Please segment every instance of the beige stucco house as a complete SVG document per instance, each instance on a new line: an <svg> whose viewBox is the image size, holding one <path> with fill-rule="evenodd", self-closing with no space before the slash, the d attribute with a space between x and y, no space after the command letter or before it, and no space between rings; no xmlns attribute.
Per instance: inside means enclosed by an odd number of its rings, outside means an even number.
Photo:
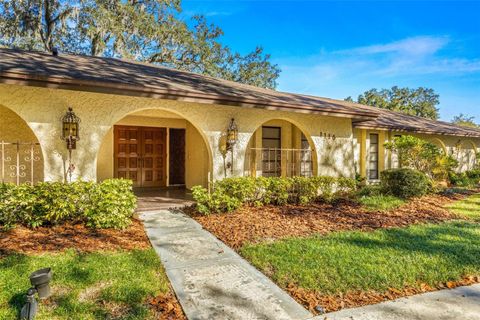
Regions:
<svg viewBox="0 0 480 320"><path fill-rule="evenodd" d="M397 135L414 134L433 142L461 160L458 170L468 170L475 165L476 154L480 147L480 130L462 128L447 123L432 121L338 100L272 91L167 68L123 60L62 54L57 56L42 53L0 49L0 173L2 181L18 182L61 181L78 179L98 181L113 177L132 178L136 187L162 187L176 185L206 185L209 180L221 179L227 176L262 175L275 176L310 175L353 176L358 173L372 180L378 179L378 175L382 170L396 166L395 156L385 150L382 144ZM62 118L69 107L80 120L78 140L70 158L62 133ZM232 118L238 130L238 141L226 152L227 129ZM75 166L74 170L68 171L70 161Z"/></svg>

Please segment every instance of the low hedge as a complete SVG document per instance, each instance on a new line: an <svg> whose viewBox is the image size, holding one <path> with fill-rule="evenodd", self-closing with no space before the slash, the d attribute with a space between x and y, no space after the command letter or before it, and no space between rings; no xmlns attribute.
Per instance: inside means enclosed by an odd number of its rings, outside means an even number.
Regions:
<svg viewBox="0 0 480 320"><path fill-rule="evenodd" d="M5 228L10 228L18 224L33 228L46 225L58 224L66 222L83 223L90 227L97 228L124 228L129 225L136 206L136 199L132 191L132 184L131 180L115 179L109 179L100 183L86 182L63 183L57 182L42 182L34 185L24 184L17 186L13 184L0 184L0 224Z"/></svg>
<svg viewBox="0 0 480 320"><path fill-rule="evenodd" d="M423 173L417 170L406 168L399 169L392 169L381 172L381 189L387 194L406 199L414 197L422 196L430 192L432 188L432 181Z"/></svg>
<svg viewBox="0 0 480 320"><path fill-rule="evenodd" d="M249 205L261 206L270 204L279 205L283 205L288 203L295 204L307 204L316 201L320 201L331 202L339 197L351 194L356 189L356 183L354 179L344 178L322 177L294 177L290 178L270 177L241 177L237 178L229 178L218 181L211 185L211 193L206 188L199 186L192 187L192 193L197 205L197 210L204 214L224 212L230 212L235 210L244 204Z"/></svg>

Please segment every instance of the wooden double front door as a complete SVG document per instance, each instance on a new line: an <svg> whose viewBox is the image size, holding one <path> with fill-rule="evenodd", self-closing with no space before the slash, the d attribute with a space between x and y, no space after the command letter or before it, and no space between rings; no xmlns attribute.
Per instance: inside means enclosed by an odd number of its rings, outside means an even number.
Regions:
<svg viewBox="0 0 480 320"><path fill-rule="evenodd" d="M166 173L166 163L167 159L166 150L167 128L128 126L114 126L114 163L115 177L120 178L131 179L135 187L159 187L166 186L167 182Z"/></svg>

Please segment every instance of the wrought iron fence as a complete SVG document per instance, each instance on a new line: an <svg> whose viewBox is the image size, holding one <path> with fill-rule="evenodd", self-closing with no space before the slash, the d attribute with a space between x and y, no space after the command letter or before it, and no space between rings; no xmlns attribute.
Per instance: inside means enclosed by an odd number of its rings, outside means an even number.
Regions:
<svg viewBox="0 0 480 320"><path fill-rule="evenodd" d="M32 184L39 180L38 176L41 162L40 144L35 142L12 142L0 141L0 175L2 183L10 182L15 184L28 183Z"/></svg>
<svg viewBox="0 0 480 320"><path fill-rule="evenodd" d="M275 148L251 148L247 154L247 158L249 161L249 165L246 169L246 175L253 175L254 171L256 176L281 176L283 175L288 177L297 176L303 176L308 177L313 176L313 157L312 150L308 149L297 149Z"/></svg>

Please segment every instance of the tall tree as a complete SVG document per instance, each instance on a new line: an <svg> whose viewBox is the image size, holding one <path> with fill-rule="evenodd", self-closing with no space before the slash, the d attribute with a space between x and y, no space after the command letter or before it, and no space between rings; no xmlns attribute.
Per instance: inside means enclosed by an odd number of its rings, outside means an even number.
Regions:
<svg viewBox="0 0 480 320"><path fill-rule="evenodd" d="M51 51L54 47L58 47L62 45L62 38L66 37L68 33L73 31L68 21L76 16L79 1L36 0L0 0L0 45L10 47L15 47L24 48L30 50L40 50Z"/></svg>
<svg viewBox="0 0 480 320"><path fill-rule="evenodd" d="M439 114L437 106L439 103L439 96L433 89L420 87L415 89L407 88L400 88L395 86L390 89L384 89L380 90L374 89L369 90L358 96L357 101L358 103L385 109L396 111L411 115L437 120L439 118ZM345 100L352 101L354 100L350 97L349 97Z"/></svg>
<svg viewBox="0 0 480 320"><path fill-rule="evenodd" d="M235 52L220 42L223 32L219 27L209 23L204 16L195 16L191 25L179 18L181 7L180 0L0 0L0 46L49 51L56 47L62 51L99 56L121 57L151 62L199 73L267 88L275 89L280 71L277 65L271 63L270 56L259 47L245 56Z"/></svg>
<svg viewBox="0 0 480 320"><path fill-rule="evenodd" d="M480 125L478 124L474 121L475 117L466 115L462 113L453 118L452 123L457 125L466 127L475 128L480 128Z"/></svg>

